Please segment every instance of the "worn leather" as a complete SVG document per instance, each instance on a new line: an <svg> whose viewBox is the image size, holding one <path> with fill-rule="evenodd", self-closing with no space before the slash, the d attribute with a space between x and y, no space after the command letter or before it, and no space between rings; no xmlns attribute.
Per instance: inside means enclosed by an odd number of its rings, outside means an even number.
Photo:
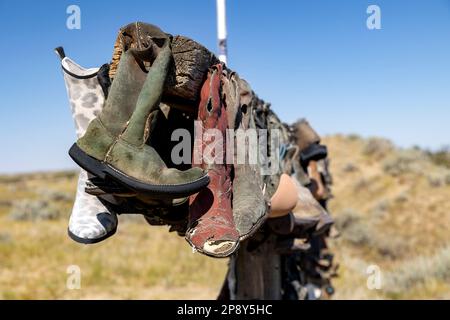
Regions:
<svg viewBox="0 0 450 320"><path fill-rule="evenodd" d="M318 170L317 162L315 161L311 161L308 166L308 173L311 179L311 183L309 187L310 190L315 198L315 199L320 200L326 199L326 191L321 175Z"/></svg>
<svg viewBox="0 0 450 320"><path fill-rule="evenodd" d="M157 185L172 185L189 183L198 180L206 174L199 168L194 168L184 171L169 169L154 148L145 144L149 134L149 127L150 119L159 109L159 102L164 89L164 85L172 57L169 38L165 38L165 42L147 74L142 68L142 58L146 57L151 60L150 49L141 50L130 49L124 53L120 61L118 70L111 87L109 95L104 108L100 114L89 126L85 135L77 141L78 146L89 155L108 164L128 176L145 183Z"/></svg>
<svg viewBox="0 0 450 320"><path fill-rule="evenodd" d="M300 119L292 125L293 136L297 145L298 145L301 151L305 150L309 146L314 143L319 143L321 139L315 130L314 130L306 119Z"/></svg>
<svg viewBox="0 0 450 320"><path fill-rule="evenodd" d="M300 153L300 161L303 167L308 165L310 161L317 161L326 158L328 154L327 147L323 145L321 145L317 143L312 143L314 144L311 144Z"/></svg>
<svg viewBox="0 0 450 320"><path fill-rule="evenodd" d="M239 241L239 234L234 222L231 199L232 193L231 172L232 166L225 163L225 144L222 144L219 154L214 154L214 163L208 165L203 158L202 164L193 164L206 170L210 178L209 186L195 195L190 197L189 228L186 234L186 240L198 251L214 257L222 257L229 256L237 249ZM210 71L201 89L198 113L198 119L201 123L203 131L214 128L218 129L225 142L226 130L228 121L225 106L222 102L221 87L222 65L215 65ZM202 132L198 129L195 134L195 152L202 152L207 148L213 147L215 142L207 142L202 139ZM216 163L220 159L223 164Z"/></svg>
<svg viewBox="0 0 450 320"><path fill-rule="evenodd" d="M269 210L268 206L268 202L264 195L265 187L260 172L260 168L258 164L249 164L249 144L247 138L245 141L245 163L239 163L237 157L237 152L236 147L243 142L237 140L235 135L234 164L233 195L232 203L234 220L241 240L253 234L256 230L264 221ZM234 128L244 133L248 130L255 130L255 127L250 127L250 120L252 112L252 108L251 104L253 97L252 91L248 83L233 72L228 74L224 73L223 80L223 95L225 99L229 128Z"/></svg>
<svg viewBox="0 0 450 320"><path fill-rule="evenodd" d="M136 107L137 100L146 78L147 74L140 66L132 51L131 50L124 53L120 61L118 71L109 91L109 95L106 101L102 111L98 117L92 121L84 136L77 141L77 145L88 154L97 159L102 160L104 159L109 149L116 139L125 129Z"/></svg>
<svg viewBox="0 0 450 320"><path fill-rule="evenodd" d="M275 234L280 235L290 235L294 229L295 223L295 218L292 212L289 213L289 214L278 217L271 218L267 220L267 224L269 227Z"/></svg>
<svg viewBox="0 0 450 320"><path fill-rule="evenodd" d="M159 52L161 45L169 35L163 32L161 29L154 25L137 21L120 28L114 46L114 50L112 60L110 66L109 75L111 79L115 78L116 72L123 53L131 49L136 49L139 51L147 48L151 48L151 60L155 58ZM151 61L146 59L141 63L147 68L151 65Z"/></svg>
<svg viewBox="0 0 450 320"><path fill-rule="evenodd" d="M269 153L272 149L276 152L281 152L280 148L283 148L289 145L289 133L286 127L270 108L270 104L265 103L257 98L256 101L256 107L254 110L254 118L257 129L267 129L268 133L268 144L267 149ZM284 173L284 165L285 167L284 159L279 153L278 157L278 161L268 161L268 159L264 159L265 155L261 154L259 155L263 158L263 162L269 162L271 170L273 174L264 177L264 181L266 184L267 192L267 196L272 197L275 193L280 182L281 173ZM278 132L279 136L278 142L273 139L275 130ZM273 145L273 143L277 143L278 145ZM272 157L277 155L271 155Z"/></svg>

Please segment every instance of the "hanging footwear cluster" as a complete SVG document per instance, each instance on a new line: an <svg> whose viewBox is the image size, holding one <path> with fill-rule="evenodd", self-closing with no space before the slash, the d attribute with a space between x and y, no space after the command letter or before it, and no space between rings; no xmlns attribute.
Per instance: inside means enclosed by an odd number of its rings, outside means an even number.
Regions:
<svg viewBox="0 0 450 320"><path fill-rule="evenodd" d="M288 299L318 298L317 289L332 294L330 278L336 274L336 267L327 248L325 239L332 229L333 220L328 213L326 203L330 196L331 175L328 170L327 150L307 121L301 120L289 125L282 123L268 104L257 96L248 83L198 43L181 36L173 36L150 24L135 22L120 28L113 50L112 61L98 68L85 69L66 56L62 47L55 49L60 59L78 139L69 150L69 156L81 167L76 198L67 232L74 241L86 244L97 243L113 235L118 229L118 214L142 214L150 225L167 225L185 239L195 251L216 258L231 257L230 269L221 296L254 298L236 285L236 278L252 270L250 265L238 262L240 258L255 250L270 239L274 239L274 253L280 257L282 286L279 296ZM183 162L176 161L173 156L179 142L172 138L176 129L190 134L191 149L183 151ZM267 132L266 140L258 140L258 149L251 148L251 139L239 140L239 134L249 137L255 132ZM241 162L240 158L257 160ZM239 148L230 148L228 143Z"/></svg>

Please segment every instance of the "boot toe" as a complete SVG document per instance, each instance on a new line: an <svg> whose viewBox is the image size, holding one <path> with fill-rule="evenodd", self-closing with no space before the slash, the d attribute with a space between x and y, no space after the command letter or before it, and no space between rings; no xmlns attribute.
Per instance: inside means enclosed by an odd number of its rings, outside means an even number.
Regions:
<svg viewBox="0 0 450 320"><path fill-rule="evenodd" d="M213 255L228 256L232 254L235 250L237 247L238 243L237 241L225 240L220 240L216 241L208 241L204 244L203 249L203 250L206 254Z"/></svg>
<svg viewBox="0 0 450 320"><path fill-rule="evenodd" d="M106 230L102 228L98 228L97 226L91 225L82 225L84 226L79 226L70 230L71 233L79 238L92 240L93 239L101 238L102 237L106 234Z"/></svg>
<svg viewBox="0 0 450 320"><path fill-rule="evenodd" d="M114 234L117 227L117 218L115 214L104 213L100 213L95 216L91 216L79 217L79 218L72 216L69 225L69 233L77 242L86 243L94 243L104 239L110 235Z"/></svg>
<svg viewBox="0 0 450 320"><path fill-rule="evenodd" d="M198 226L188 231L186 235L187 241L197 250L207 255L215 257L226 257L235 252L239 244L239 234L235 228L227 226L214 224L199 224Z"/></svg>
<svg viewBox="0 0 450 320"><path fill-rule="evenodd" d="M161 180L168 183L175 184L189 184L205 178L207 176L207 172L199 167L194 167L187 170L183 171L178 170L173 168L167 169L163 172Z"/></svg>
<svg viewBox="0 0 450 320"><path fill-rule="evenodd" d="M106 232L105 230L101 230L94 228L83 228L79 230L79 234L78 232L80 238L91 239L93 239L100 238L106 234Z"/></svg>

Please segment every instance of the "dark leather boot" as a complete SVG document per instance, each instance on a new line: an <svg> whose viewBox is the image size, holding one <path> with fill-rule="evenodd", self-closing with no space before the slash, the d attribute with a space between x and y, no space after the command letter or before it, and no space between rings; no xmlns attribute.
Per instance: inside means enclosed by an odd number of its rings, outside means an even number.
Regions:
<svg viewBox="0 0 450 320"><path fill-rule="evenodd" d="M99 116L91 122L84 136L79 139L72 147L69 154L79 165L87 171L103 179L110 177L127 187L138 192L150 194L155 197L181 197L190 195L204 188L210 180L201 168L194 168L184 171L169 169L154 148L145 144L148 138L151 119L159 109L159 105L172 57L170 45L170 40L167 35L155 27L154 36L154 44L162 43L161 47L153 61L155 50L153 45L144 50L130 49L122 54L117 71L104 107ZM151 62L150 70L146 74L144 62Z"/></svg>

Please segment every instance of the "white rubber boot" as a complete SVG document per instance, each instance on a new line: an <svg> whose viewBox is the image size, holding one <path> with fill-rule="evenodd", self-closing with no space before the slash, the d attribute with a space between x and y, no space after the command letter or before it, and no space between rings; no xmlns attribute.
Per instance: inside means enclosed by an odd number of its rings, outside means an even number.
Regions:
<svg viewBox="0 0 450 320"><path fill-rule="evenodd" d="M102 109L105 98L106 89L102 87L99 81L98 74L101 68L93 68L87 69L80 66L65 55L61 47L55 50L61 60L65 83L76 128L77 137L83 136L91 120L93 120ZM85 192L86 183L88 179L87 171L81 170L78 181L76 197L69 222L68 233L73 240L80 243L87 244L96 243L105 239L112 235L116 232L118 221L116 214L107 209L99 199L95 196L90 195Z"/></svg>

